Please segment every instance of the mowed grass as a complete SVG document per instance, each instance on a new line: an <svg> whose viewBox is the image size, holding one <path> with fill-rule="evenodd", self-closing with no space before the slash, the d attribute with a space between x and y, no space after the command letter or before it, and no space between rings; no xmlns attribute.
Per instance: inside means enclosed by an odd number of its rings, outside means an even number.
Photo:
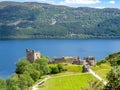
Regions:
<svg viewBox="0 0 120 90"><path fill-rule="evenodd" d="M77 73L77 72L81 73L82 71L82 65L78 65L65 63L61 63L64 69L66 69L67 72L73 72ZM58 64L49 64L49 66L56 66Z"/></svg>
<svg viewBox="0 0 120 90"><path fill-rule="evenodd" d="M67 69L68 72L82 72L82 65L78 65L68 64L69 65L65 65L64 68Z"/></svg>
<svg viewBox="0 0 120 90"><path fill-rule="evenodd" d="M86 74L72 75L68 76L66 75L53 77L49 79L41 86L39 86L39 90L83 90L81 89L88 86L88 81L92 79L93 77L94 79L94 76L88 73L84 73Z"/></svg>

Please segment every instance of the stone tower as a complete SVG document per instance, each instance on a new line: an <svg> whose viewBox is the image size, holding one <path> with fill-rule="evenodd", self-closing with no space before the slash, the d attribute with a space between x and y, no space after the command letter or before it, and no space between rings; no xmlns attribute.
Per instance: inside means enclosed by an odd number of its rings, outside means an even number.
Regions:
<svg viewBox="0 0 120 90"><path fill-rule="evenodd" d="M26 49L26 56L27 60L31 62L32 63L33 61L34 63L36 59L41 58L41 55L39 51L32 50Z"/></svg>

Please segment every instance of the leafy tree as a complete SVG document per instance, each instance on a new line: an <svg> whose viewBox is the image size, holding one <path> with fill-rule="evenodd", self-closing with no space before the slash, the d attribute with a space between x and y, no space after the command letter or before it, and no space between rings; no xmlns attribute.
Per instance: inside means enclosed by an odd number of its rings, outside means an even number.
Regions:
<svg viewBox="0 0 120 90"><path fill-rule="evenodd" d="M36 81L41 77L40 72L37 70L31 70L30 75L33 80Z"/></svg>
<svg viewBox="0 0 120 90"><path fill-rule="evenodd" d="M6 90L6 81L1 78L0 79L0 90Z"/></svg>
<svg viewBox="0 0 120 90"><path fill-rule="evenodd" d="M48 67L50 68L50 72L51 74L55 74L59 73L59 70L57 66L55 65L53 66Z"/></svg>
<svg viewBox="0 0 120 90"><path fill-rule="evenodd" d="M31 77L34 81L38 80L41 76L41 70L40 72L37 68L38 64L36 63L32 63L25 65L24 70L25 68L25 72L23 74L25 73L26 75L31 76Z"/></svg>
<svg viewBox="0 0 120 90"><path fill-rule="evenodd" d="M18 75L14 74L16 75L14 75L11 77L6 79L6 82L7 90L19 90L19 84Z"/></svg>
<svg viewBox="0 0 120 90"><path fill-rule="evenodd" d="M39 64L39 71L41 71L43 75L48 74L49 73L49 69L48 62L49 59L45 57L42 58L38 59L37 59L35 63Z"/></svg>
<svg viewBox="0 0 120 90"><path fill-rule="evenodd" d="M12 75L11 77L6 79L6 81L0 78L0 90L29 90L30 88L34 83L35 82L43 75L45 75L49 73L49 68L48 63L49 59L48 57L44 57L43 54L41 58L36 60L36 62L31 63L24 58L24 59L19 60L16 64L16 74ZM59 68L61 69L60 65Z"/></svg>
<svg viewBox="0 0 120 90"><path fill-rule="evenodd" d="M108 74L107 77L108 81L109 81L105 87L105 89L103 90L120 90L120 66L115 66L115 68L114 66Z"/></svg>
<svg viewBox="0 0 120 90"><path fill-rule="evenodd" d="M30 86L32 86L34 82L34 81L26 72L23 74L19 75L19 86L20 90L29 90Z"/></svg>
<svg viewBox="0 0 120 90"><path fill-rule="evenodd" d="M64 70L63 65L59 63L58 65L57 63L57 65L59 72L65 71Z"/></svg>
<svg viewBox="0 0 120 90"><path fill-rule="evenodd" d="M18 74L23 74L24 73L26 69L26 65L30 64L30 62L25 59L21 59L23 60L19 60L16 64L16 71L14 71Z"/></svg>

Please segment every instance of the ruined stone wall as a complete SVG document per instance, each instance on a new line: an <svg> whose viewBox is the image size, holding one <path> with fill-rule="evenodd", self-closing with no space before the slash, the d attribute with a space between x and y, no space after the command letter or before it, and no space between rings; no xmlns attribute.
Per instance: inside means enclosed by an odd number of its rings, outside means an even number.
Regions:
<svg viewBox="0 0 120 90"><path fill-rule="evenodd" d="M83 65L87 64L86 60L80 60L80 65Z"/></svg>
<svg viewBox="0 0 120 90"><path fill-rule="evenodd" d="M55 58L53 62L56 63L66 63L65 59L63 58Z"/></svg>
<svg viewBox="0 0 120 90"><path fill-rule="evenodd" d="M66 63L70 63L73 64L76 60L77 62L77 58L68 58L70 59L66 60Z"/></svg>
<svg viewBox="0 0 120 90"><path fill-rule="evenodd" d="M67 58L63 57L61 58L55 58L53 62L56 63L67 63L76 64L74 63L78 64L80 62L77 62L79 58L75 57L71 57L66 59Z"/></svg>
<svg viewBox="0 0 120 90"><path fill-rule="evenodd" d="M96 64L95 60L89 60L88 64L92 66L94 66Z"/></svg>

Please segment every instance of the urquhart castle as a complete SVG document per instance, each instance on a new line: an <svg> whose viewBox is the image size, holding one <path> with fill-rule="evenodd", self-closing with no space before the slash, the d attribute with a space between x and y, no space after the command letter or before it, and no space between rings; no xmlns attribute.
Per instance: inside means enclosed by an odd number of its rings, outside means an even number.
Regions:
<svg viewBox="0 0 120 90"><path fill-rule="evenodd" d="M87 56L89 57L85 57L82 59L79 57L64 57L58 58L54 58L54 60L50 60L49 63L55 64L56 63L68 63L82 65L87 65L94 66L96 63L95 57L91 56ZM27 60L31 62L32 63L36 61L34 60L41 58L41 55L39 51L32 50L26 49L26 56Z"/></svg>
<svg viewBox="0 0 120 90"><path fill-rule="evenodd" d="M27 60L31 62L32 63L33 61L34 63L36 59L41 58L41 55L39 51L32 50L26 49L26 56Z"/></svg>

